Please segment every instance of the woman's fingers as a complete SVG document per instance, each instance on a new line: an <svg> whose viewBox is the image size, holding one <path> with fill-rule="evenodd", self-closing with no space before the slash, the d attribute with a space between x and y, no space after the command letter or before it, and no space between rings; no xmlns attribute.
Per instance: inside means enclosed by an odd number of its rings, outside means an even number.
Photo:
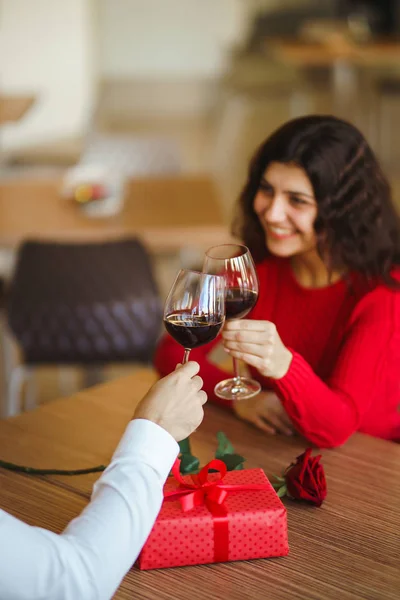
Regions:
<svg viewBox="0 0 400 600"><path fill-rule="evenodd" d="M253 424L258 428L266 433L270 435L275 435L276 431L273 426L272 426L265 421L261 416L257 415L256 415L252 421Z"/></svg>
<svg viewBox="0 0 400 600"><path fill-rule="evenodd" d="M239 319L226 321L224 328L224 333L229 332L235 331L239 330L248 332L249 331L264 332L270 329L275 327L272 322L262 320L242 319L240 321Z"/></svg>
<svg viewBox="0 0 400 600"><path fill-rule="evenodd" d="M235 350L229 350L229 355L233 357L243 361L261 371L265 366L265 360L260 357L253 354L240 352Z"/></svg>
<svg viewBox="0 0 400 600"><path fill-rule="evenodd" d="M264 344L268 342L270 338L269 332L263 331L244 331L237 329L239 330L227 331L223 330L222 336L224 343L233 342L242 342L258 344Z"/></svg>
<svg viewBox="0 0 400 600"><path fill-rule="evenodd" d="M272 426L276 431L286 435L288 436L292 435L292 431L277 414L270 412L269 411L267 419L268 423L268 424Z"/></svg>
<svg viewBox="0 0 400 600"><path fill-rule="evenodd" d="M294 427L293 424L286 411L283 411L282 415L280 417L282 421L282 422L286 427L287 428L293 431L294 431Z"/></svg>
<svg viewBox="0 0 400 600"><path fill-rule="evenodd" d="M274 435L279 432L288 436L294 434L294 428L278 396L273 392L264 390L258 395L250 399L235 403L234 408L235 413L241 418L251 423L261 430L270 435Z"/></svg>
<svg viewBox="0 0 400 600"><path fill-rule="evenodd" d="M225 349L231 351L236 351L256 355L254 356L264 357L268 354L269 346L266 344L251 343L236 341L228 341L224 343Z"/></svg>

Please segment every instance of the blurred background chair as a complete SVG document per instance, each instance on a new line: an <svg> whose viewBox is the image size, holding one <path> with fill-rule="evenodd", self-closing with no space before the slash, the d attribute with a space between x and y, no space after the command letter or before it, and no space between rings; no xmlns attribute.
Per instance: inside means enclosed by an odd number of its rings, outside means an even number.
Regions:
<svg viewBox="0 0 400 600"><path fill-rule="evenodd" d="M20 247L15 272L7 295L6 315L9 331L18 343L22 358L20 364L13 364L10 351L6 352L6 369L7 391L4 412L6 417L20 412L23 388L25 390L23 407L30 410L36 406L36 395L34 375L35 367L46 365L83 366L87 373L86 383L93 383L99 379L99 372L108 363L133 362L150 363L160 331L162 308L148 253L137 239L126 240L88 244L64 244L29 241Z"/></svg>

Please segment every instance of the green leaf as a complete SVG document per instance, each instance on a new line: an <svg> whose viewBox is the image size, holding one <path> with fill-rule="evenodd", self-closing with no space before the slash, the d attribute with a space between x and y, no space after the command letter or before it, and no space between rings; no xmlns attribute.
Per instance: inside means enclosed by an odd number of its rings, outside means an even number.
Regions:
<svg viewBox="0 0 400 600"><path fill-rule="evenodd" d="M179 443L180 452L182 455L187 454L191 454L190 440L189 437L188 438L181 440Z"/></svg>
<svg viewBox="0 0 400 600"><path fill-rule="evenodd" d="M237 454L231 453L233 454L225 454L219 458L226 464L228 471L238 470L242 470L243 468L243 463L245 462L245 458L242 456Z"/></svg>
<svg viewBox="0 0 400 600"><path fill-rule="evenodd" d="M198 458L189 453L185 453L180 456L181 463L180 464L180 470L181 474L190 474L194 473L198 471L200 466L200 462Z"/></svg>
<svg viewBox="0 0 400 600"><path fill-rule="evenodd" d="M286 485L284 485L278 489L277 494L279 498L281 498L287 494L287 489Z"/></svg>
<svg viewBox="0 0 400 600"><path fill-rule="evenodd" d="M221 432L217 432L218 447L215 454L215 458L222 459L224 455L229 454L234 454L234 449L232 445L224 433L220 431Z"/></svg>
<svg viewBox="0 0 400 600"><path fill-rule="evenodd" d="M276 479L279 482L284 483L285 481L284 477L281 477L274 474L273 476L275 480Z"/></svg>

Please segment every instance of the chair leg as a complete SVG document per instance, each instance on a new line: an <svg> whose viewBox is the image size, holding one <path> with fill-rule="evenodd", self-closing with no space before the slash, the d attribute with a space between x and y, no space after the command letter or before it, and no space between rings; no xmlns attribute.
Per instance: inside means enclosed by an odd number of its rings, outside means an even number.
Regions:
<svg viewBox="0 0 400 600"><path fill-rule="evenodd" d="M29 367L25 367L25 372L24 374L26 387L25 390L25 404L24 408L28 411L33 410L37 407L37 385L34 368Z"/></svg>
<svg viewBox="0 0 400 600"><path fill-rule="evenodd" d="M67 397L71 395L77 391L77 387L74 380L73 374L70 368L62 367L58 367L58 382L60 391L62 395Z"/></svg>
<svg viewBox="0 0 400 600"><path fill-rule="evenodd" d="M2 416L5 418L18 415L21 411L21 409L32 410L37 407L37 388L34 369L23 365L17 365L11 372L8 384L6 399L6 405L4 408ZM24 395L24 383L26 387Z"/></svg>
<svg viewBox="0 0 400 600"><path fill-rule="evenodd" d="M85 368L83 382L85 388L91 387L99 384L105 381L104 371L102 366L91 366Z"/></svg>
<svg viewBox="0 0 400 600"><path fill-rule="evenodd" d="M25 380L25 367L22 365L17 365L12 371L10 375L8 386L5 412L4 416L7 417L15 416L21 412L22 396L23 385Z"/></svg>
<svg viewBox="0 0 400 600"><path fill-rule="evenodd" d="M25 377L24 372L24 365L21 365L16 346L3 316L0 320L1 353L2 363L2 397L0 403L0 418L5 418L19 414L21 411L21 402L22 388Z"/></svg>
<svg viewBox="0 0 400 600"><path fill-rule="evenodd" d="M0 358L1 356L0 365L0 383L1 387L0 406L0 418L5 418L7 410L7 395L8 381L9 367L8 350L6 344L5 323L4 325L3 317L0 320Z"/></svg>

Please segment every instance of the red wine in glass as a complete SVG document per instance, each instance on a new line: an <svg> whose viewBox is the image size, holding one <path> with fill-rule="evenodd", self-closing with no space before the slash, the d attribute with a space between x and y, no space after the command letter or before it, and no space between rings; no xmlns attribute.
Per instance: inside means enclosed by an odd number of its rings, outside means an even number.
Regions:
<svg viewBox="0 0 400 600"><path fill-rule="evenodd" d="M258 280L253 260L249 249L245 246L237 244L226 244L210 248L206 253L204 261L203 271L207 273L223 275L225 279L225 303L226 319L238 319L246 317L254 307L258 298ZM247 377L240 377L239 364L238 359L233 359L234 367L234 377L218 383L214 390L217 396L224 399L237 400L248 399L258 394L261 389L259 382Z"/></svg>
<svg viewBox="0 0 400 600"><path fill-rule="evenodd" d="M225 305L226 315L226 319L238 319L243 318L248 315L250 311L254 308L258 298L258 294L253 290L243 290L237 287L228 288L226 290Z"/></svg>
<svg viewBox="0 0 400 600"><path fill-rule="evenodd" d="M224 323L225 317L225 281L223 277L182 269L178 274L172 286L166 301L164 311L164 324L168 333L185 349L183 363L187 362L191 350L211 341L218 335Z"/></svg>
<svg viewBox="0 0 400 600"><path fill-rule="evenodd" d="M164 325L169 334L181 345L185 348L192 349L208 343L214 339L218 334L223 324L223 319L219 322L214 322L209 320L208 315L194 315L184 312L177 312L166 316L164 319Z"/></svg>

